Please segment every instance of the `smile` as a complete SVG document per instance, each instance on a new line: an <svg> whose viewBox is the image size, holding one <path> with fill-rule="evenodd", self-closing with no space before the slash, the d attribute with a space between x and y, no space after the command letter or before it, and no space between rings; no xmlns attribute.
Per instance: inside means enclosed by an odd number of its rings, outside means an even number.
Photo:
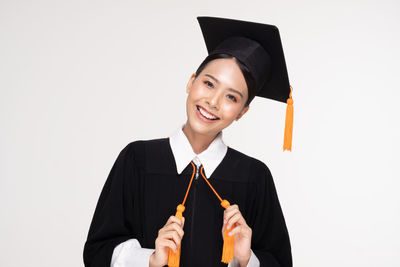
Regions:
<svg viewBox="0 0 400 267"><path fill-rule="evenodd" d="M212 114L208 112L208 111L197 105L196 106L196 107L200 115L204 118L208 120L219 120L219 118Z"/></svg>

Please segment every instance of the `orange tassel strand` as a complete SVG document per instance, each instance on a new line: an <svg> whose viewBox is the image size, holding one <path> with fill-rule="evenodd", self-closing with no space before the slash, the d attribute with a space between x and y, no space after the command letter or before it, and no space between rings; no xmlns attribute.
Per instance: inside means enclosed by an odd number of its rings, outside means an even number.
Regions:
<svg viewBox="0 0 400 267"><path fill-rule="evenodd" d="M293 89L290 85L290 92L289 97L287 100L287 107L286 112L285 127L284 138L283 151L287 150L291 151L292 147L292 143L293 123L293 112L294 114L293 106L292 91Z"/></svg>
<svg viewBox="0 0 400 267"><path fill-rule="evenodd" d="M227 229L227 223L225 226L223 247L222 256L221 262L228 263L233 260L234 256L234 236L229 236L229 232L233 230L234 226L231 227L231 229ZM179 246L176 253L170 248L168 252L168 267L179 267L180 261L181 246ZM193 173L187 190L184 199L182 203L177 206L177 211L175 216L180 219L182 219L185 208L184 204L185 204L193 179L195 172L195 167L193 162L191 162L193 169ZM221 206L226 209L231 205L227 200L223 200L218 194L209 182L205 176L203 172L204 167L202 166L200 170L201 175L217 197L221 201Z"/></svg>
<svg viewBox="0 0 400 267"><path fill-rule="evenodd" d="M228 263L233 260L234 254L234 236L232 236L228 235L229 232L234 229L233 225L230 230L225 227L228 225L225 225L224 238L223 249L221 262L226 263ZM222 200L222 199L215 190L205 176L203 172L203 165L200 171L200 172L202 176L206 182L220 201L221 201L221 206L225 208L226 210L230 205L230 203L226 200Z"/></svg>
<svg viewBox="0 0 400 267"><path fill-rule="evenodd" d="M221 262L226 263L228 263L233 260L234 254L234 238L233 234L231 237L229 234L230 231L234 229L234 226L231 227L231 229L227 229L227 224L225 224L224 239L222 257ZM226 209L230 206L230 204L227 200L223 200L220 205Z"/></svg>
<svg viewBox="0 0 400 267"><path fill-rule="evenodd" d="M180 261L181 246L179 246L176 253L170 248L169 247L168 254L168 266L171 267L179 267ZM195 172L195 167L193 162L189 162L192 164L193 170L192 176L182 204L177 205L177 211L175 216L181 220L183 217L183 213L185 209L184 205L186 201L189 192L193 179Z"/></svg>
<svg viewBox="0 0 400 267"><path fill-rule="evenodd" d="M168 266L171 267L179 267L180 259L181 246L179 244L179 246L176 253L170 248L169 250L168 261ZM177 207L177 211L175 216L180 219L182 219L182 214L185 209L185 207L181 204L180 203Z"/></svg>

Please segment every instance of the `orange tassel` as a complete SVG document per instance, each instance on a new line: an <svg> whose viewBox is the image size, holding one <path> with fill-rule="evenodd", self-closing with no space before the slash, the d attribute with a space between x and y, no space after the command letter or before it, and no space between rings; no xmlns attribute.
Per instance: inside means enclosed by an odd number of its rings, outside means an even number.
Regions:
<svg viewBox="0 0 400 267"><path fill-rule="evenodd" d="M291 91L290 92L289 97L287 100L287 107L286 112L285 127L284 138L283 151L287 150L291 151L292 147L292 143L293 123L293 106L292 91L292 87L290 86Z"/></svg>
<svg viewBox="0 0 400 267"><path fill-rule="evenodd" d="M183 202L177 206L177 211L175 217L179 218L181 221L183 217L182 215L185 209L185 206L184 206L192 183L196 168L192 160L191 162L190 162L193 168L193 171L192 176L189 183ZM179 244L179 246L176 253L170 248L169 247L168 256L168 266L171 267L179 267L180 259L181 246Z"/></svg>
<svg viewBox="0 0 400 267"><path fill-rule="evenodd" d="M222 257L221 262L226 263L228 263L233 260L234 256L234 236L231 236L227 234L234 229L234 225L229 231L226 227L228 225L225 225L224 238ZM226 200L222 200L222 199L215 190L205 176L203 172L203 165L200 171L200 172L203 177L205 181L210 187L217 197L221 202L221 206L226 209L230 206L230 203Z"/></svg>
<svg viewBox="0 0 400 267"><path fill-rule="evenodd" d="M231 227L231 229L226 229L227 225L225 225L224 240L223 246L222 257L221 262L226 263L228 263L233 260L234 254L234 236L232 236L228 235L229 232L234 229L234 226ZM227 200L223 200L220 205L226 209L230 206L230 204Z"/></svg>
<svg viewBox="0 0 400 267"><path fill-rule="evenodd" d="M171 267L179 267L180 259L181 246L179 246L176 253L170 248L169 247L168 260L168 266ZM175 216L180 219L184 218L183 217L182 214L185 209L185 207L181 204L180 203L177 207L177 211Z"/></svg>

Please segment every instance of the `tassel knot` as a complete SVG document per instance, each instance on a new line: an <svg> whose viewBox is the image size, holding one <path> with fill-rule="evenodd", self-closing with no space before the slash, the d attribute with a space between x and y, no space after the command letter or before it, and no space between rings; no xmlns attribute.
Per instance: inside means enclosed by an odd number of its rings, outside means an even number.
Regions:
<svg viewBox="0 0 400 267"><path fill-rule="evenodd" d="M177 207L177 214L179 212L182 217L182 215L185 209L185 206L181 204L180 203Z"/></svg>
<svg viewBox="0 0 400 267"><path fill-rule="evenodd" d="M225 208L225 209L229 207L230 205L230 204L227 200L223 200L221 203L221 206Z"/></svg>

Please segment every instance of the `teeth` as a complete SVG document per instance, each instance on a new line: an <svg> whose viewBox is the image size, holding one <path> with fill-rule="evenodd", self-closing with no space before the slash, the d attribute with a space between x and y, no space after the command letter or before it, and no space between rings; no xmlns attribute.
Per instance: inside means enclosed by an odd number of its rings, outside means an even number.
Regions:
<svg viewBox="0 0 400 267"><path fill-rule="evenodd" d="M201 107L198 107L199 112L205 117L209 119L214 120L218 118L216 117L215 117L207 113L205 113Z"/></svg>

